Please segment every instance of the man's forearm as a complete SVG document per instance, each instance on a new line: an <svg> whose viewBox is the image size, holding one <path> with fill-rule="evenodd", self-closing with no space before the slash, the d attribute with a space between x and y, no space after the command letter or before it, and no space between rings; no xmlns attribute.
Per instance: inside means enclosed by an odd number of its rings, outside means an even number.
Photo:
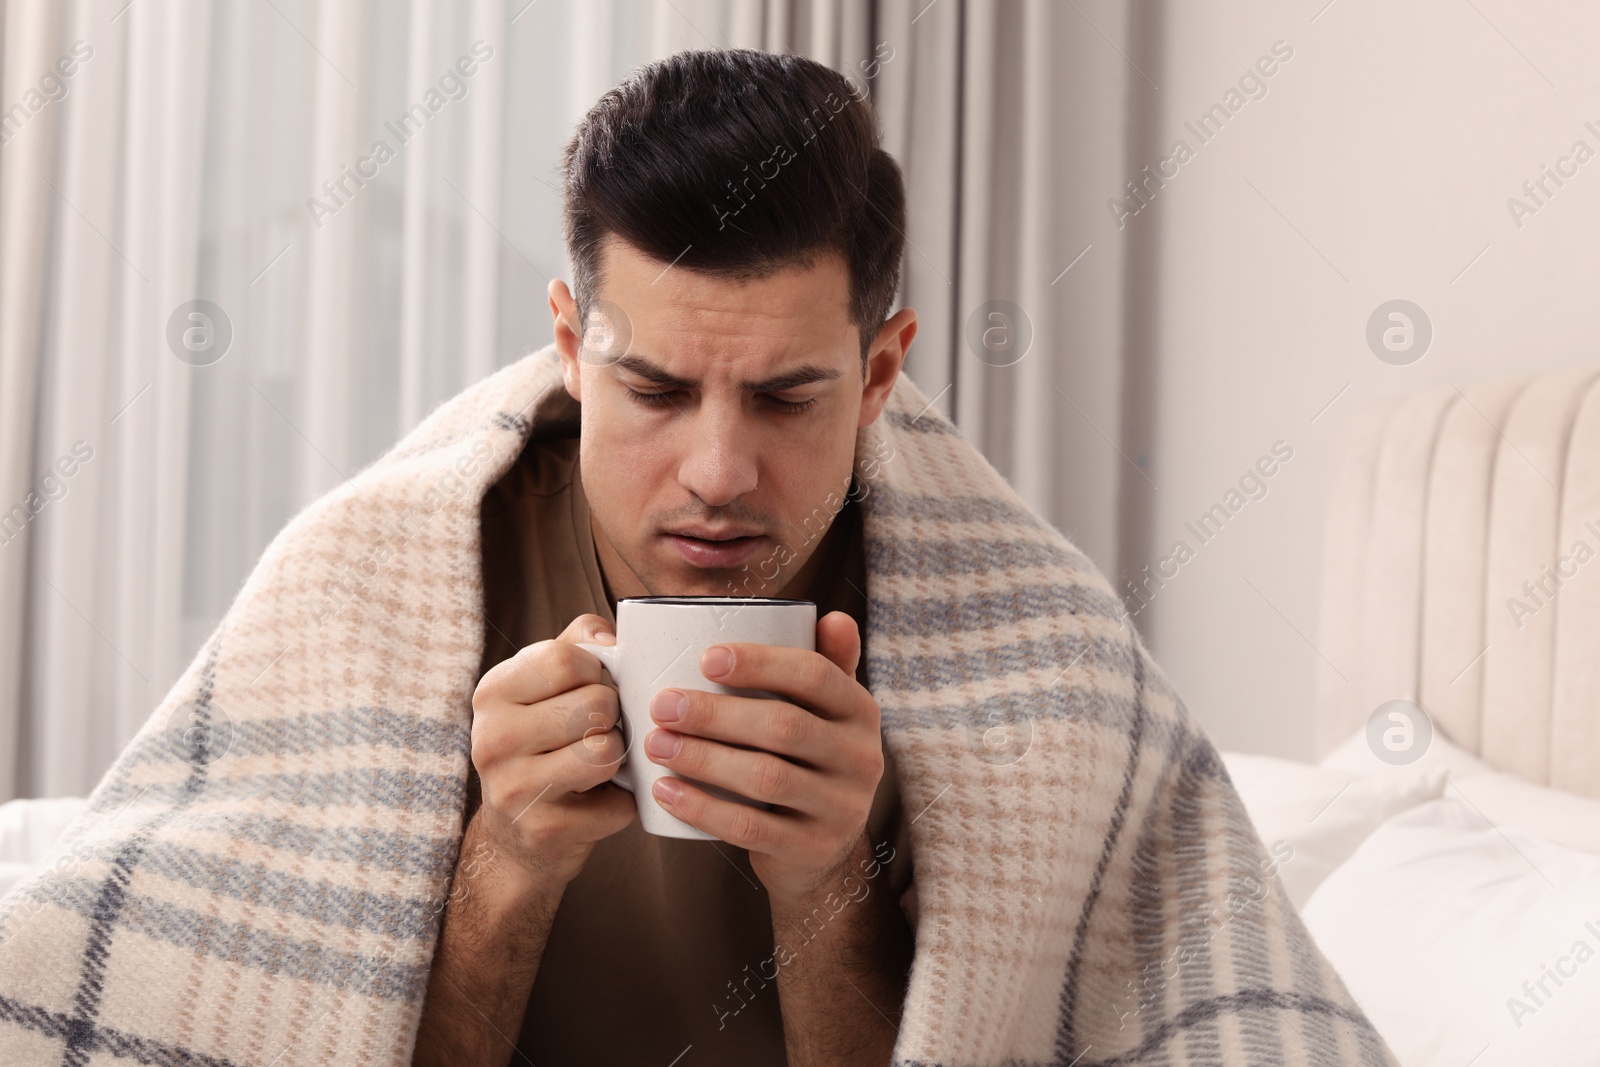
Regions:
<svg viewBox="0 0 1600 1067"><path fill-rule="evenodd" d="M889 887L887 875L864 835L848 867L809 900L770 900L779 967L777 980L788 1062L793 1067L820 1065L887 1065L892 1058L914 946L913 933Z"/></svg>
<svg viewBox="0 0 1600 1067"><path fill-rule="evenodd" d="M562 892L530 889L508 863L482 862L477 820L472 821L464 835L461 856L434 957L412 1064L419 1065L466 1064L501 1067L511 1060L528 999ZM468 863L483 863L467 874Z"/></svg>

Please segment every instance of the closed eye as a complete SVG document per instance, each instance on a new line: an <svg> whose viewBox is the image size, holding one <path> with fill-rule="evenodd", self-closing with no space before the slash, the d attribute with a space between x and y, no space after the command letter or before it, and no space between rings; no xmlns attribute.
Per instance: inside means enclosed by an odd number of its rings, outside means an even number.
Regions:
<svg viewBox="0 0 1600 1067"><path fill-rule="evenodd" d="M671 398L681 390L669 390L657 392L643 392L624 386L630 398L636 402L649 407L664 407L668 405L677 406ZM787 414L799 414L817 405L817 398L814 397L804 401L786 401L767 395L768 402L779 412Z"/></svg>
<svg viewBox="0 0 1600 1067"><path fill-rule="evenodd" d="M637 391L631 388L625 387L629 396L636 401L647 406L664 406L670 402L670 398L676 390L672 390L652 393Z"/></svg>

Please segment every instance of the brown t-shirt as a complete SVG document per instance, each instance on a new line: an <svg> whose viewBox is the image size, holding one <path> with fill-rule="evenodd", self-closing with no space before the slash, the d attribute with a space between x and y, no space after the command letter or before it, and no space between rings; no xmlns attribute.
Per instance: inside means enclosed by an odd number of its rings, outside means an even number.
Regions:
<svg viewBox="0 0 1600 1067"><path fill-rule="evenodd" d="M597 843L580 875L568 884L550 933L518 1037L517 1050L534 1063L579 1067L628 1063L778 1065L787 1064L781 1015L773 969L774 940L767 894L750 867L747 850L726 843L668 838L648 834L635 822ZM598 563L579 471L577 438L531 441L515 464L485 496L481 514L487 643L479 675L528 644L558 636L576 616L589 612L615 622L614 606ZM864 638L857 680L867 686L865 567L858 506L852 493L817 550L829 554L808 597L817 603L819 619L833 609L853 615ZM909 824L903 819L893 759L884 745L885 766L866 829L879 857L894 855L868 885L902 901L912 882ZM469 785L468 815L478 807L479 790L475 772ZM798 934L784 943L796 951L805 939Z"/></svg>

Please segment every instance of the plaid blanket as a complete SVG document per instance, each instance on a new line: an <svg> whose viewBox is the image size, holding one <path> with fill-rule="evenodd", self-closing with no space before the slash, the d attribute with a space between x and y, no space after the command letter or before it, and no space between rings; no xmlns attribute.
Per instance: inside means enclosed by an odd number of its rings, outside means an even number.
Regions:
<svg viewBox="0 0 1600 1067"><path fill-rule="evenodd" d="M214 634L110 769L41 869L0 898L0 1064L407 1064L411 1056L442 910L453 891L468 769L470 708L483 640L478 507L483 495L538 430L572 411L550 346L463 390L370 466L296 515L269 545ZM1144 646L1103 574L1060 533L1040 518L903 374L881 419L859 433L856 456L868 563L868 672L913 832L915 954L893 1063L907 1067L1180 1064L1392 1064L1389 1052L1287 904L1275 876L1293 850L1259 841L1212 746Z"/></svg>

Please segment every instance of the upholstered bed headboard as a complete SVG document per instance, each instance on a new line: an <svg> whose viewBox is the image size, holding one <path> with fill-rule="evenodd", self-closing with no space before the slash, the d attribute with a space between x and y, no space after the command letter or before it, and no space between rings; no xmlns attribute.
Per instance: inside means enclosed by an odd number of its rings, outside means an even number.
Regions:
<svg viewBox="0 0 1600 1067"><path fill-rule="evenodd" d="M1323 552L1316 748L1319 756L1361 728L1379 705L1396 697L1416 701L1448 737L1492 765L1543 785L1600 797L1600 367L1432 390L1359 411L1345 424L1334 461Z"/></svg>

